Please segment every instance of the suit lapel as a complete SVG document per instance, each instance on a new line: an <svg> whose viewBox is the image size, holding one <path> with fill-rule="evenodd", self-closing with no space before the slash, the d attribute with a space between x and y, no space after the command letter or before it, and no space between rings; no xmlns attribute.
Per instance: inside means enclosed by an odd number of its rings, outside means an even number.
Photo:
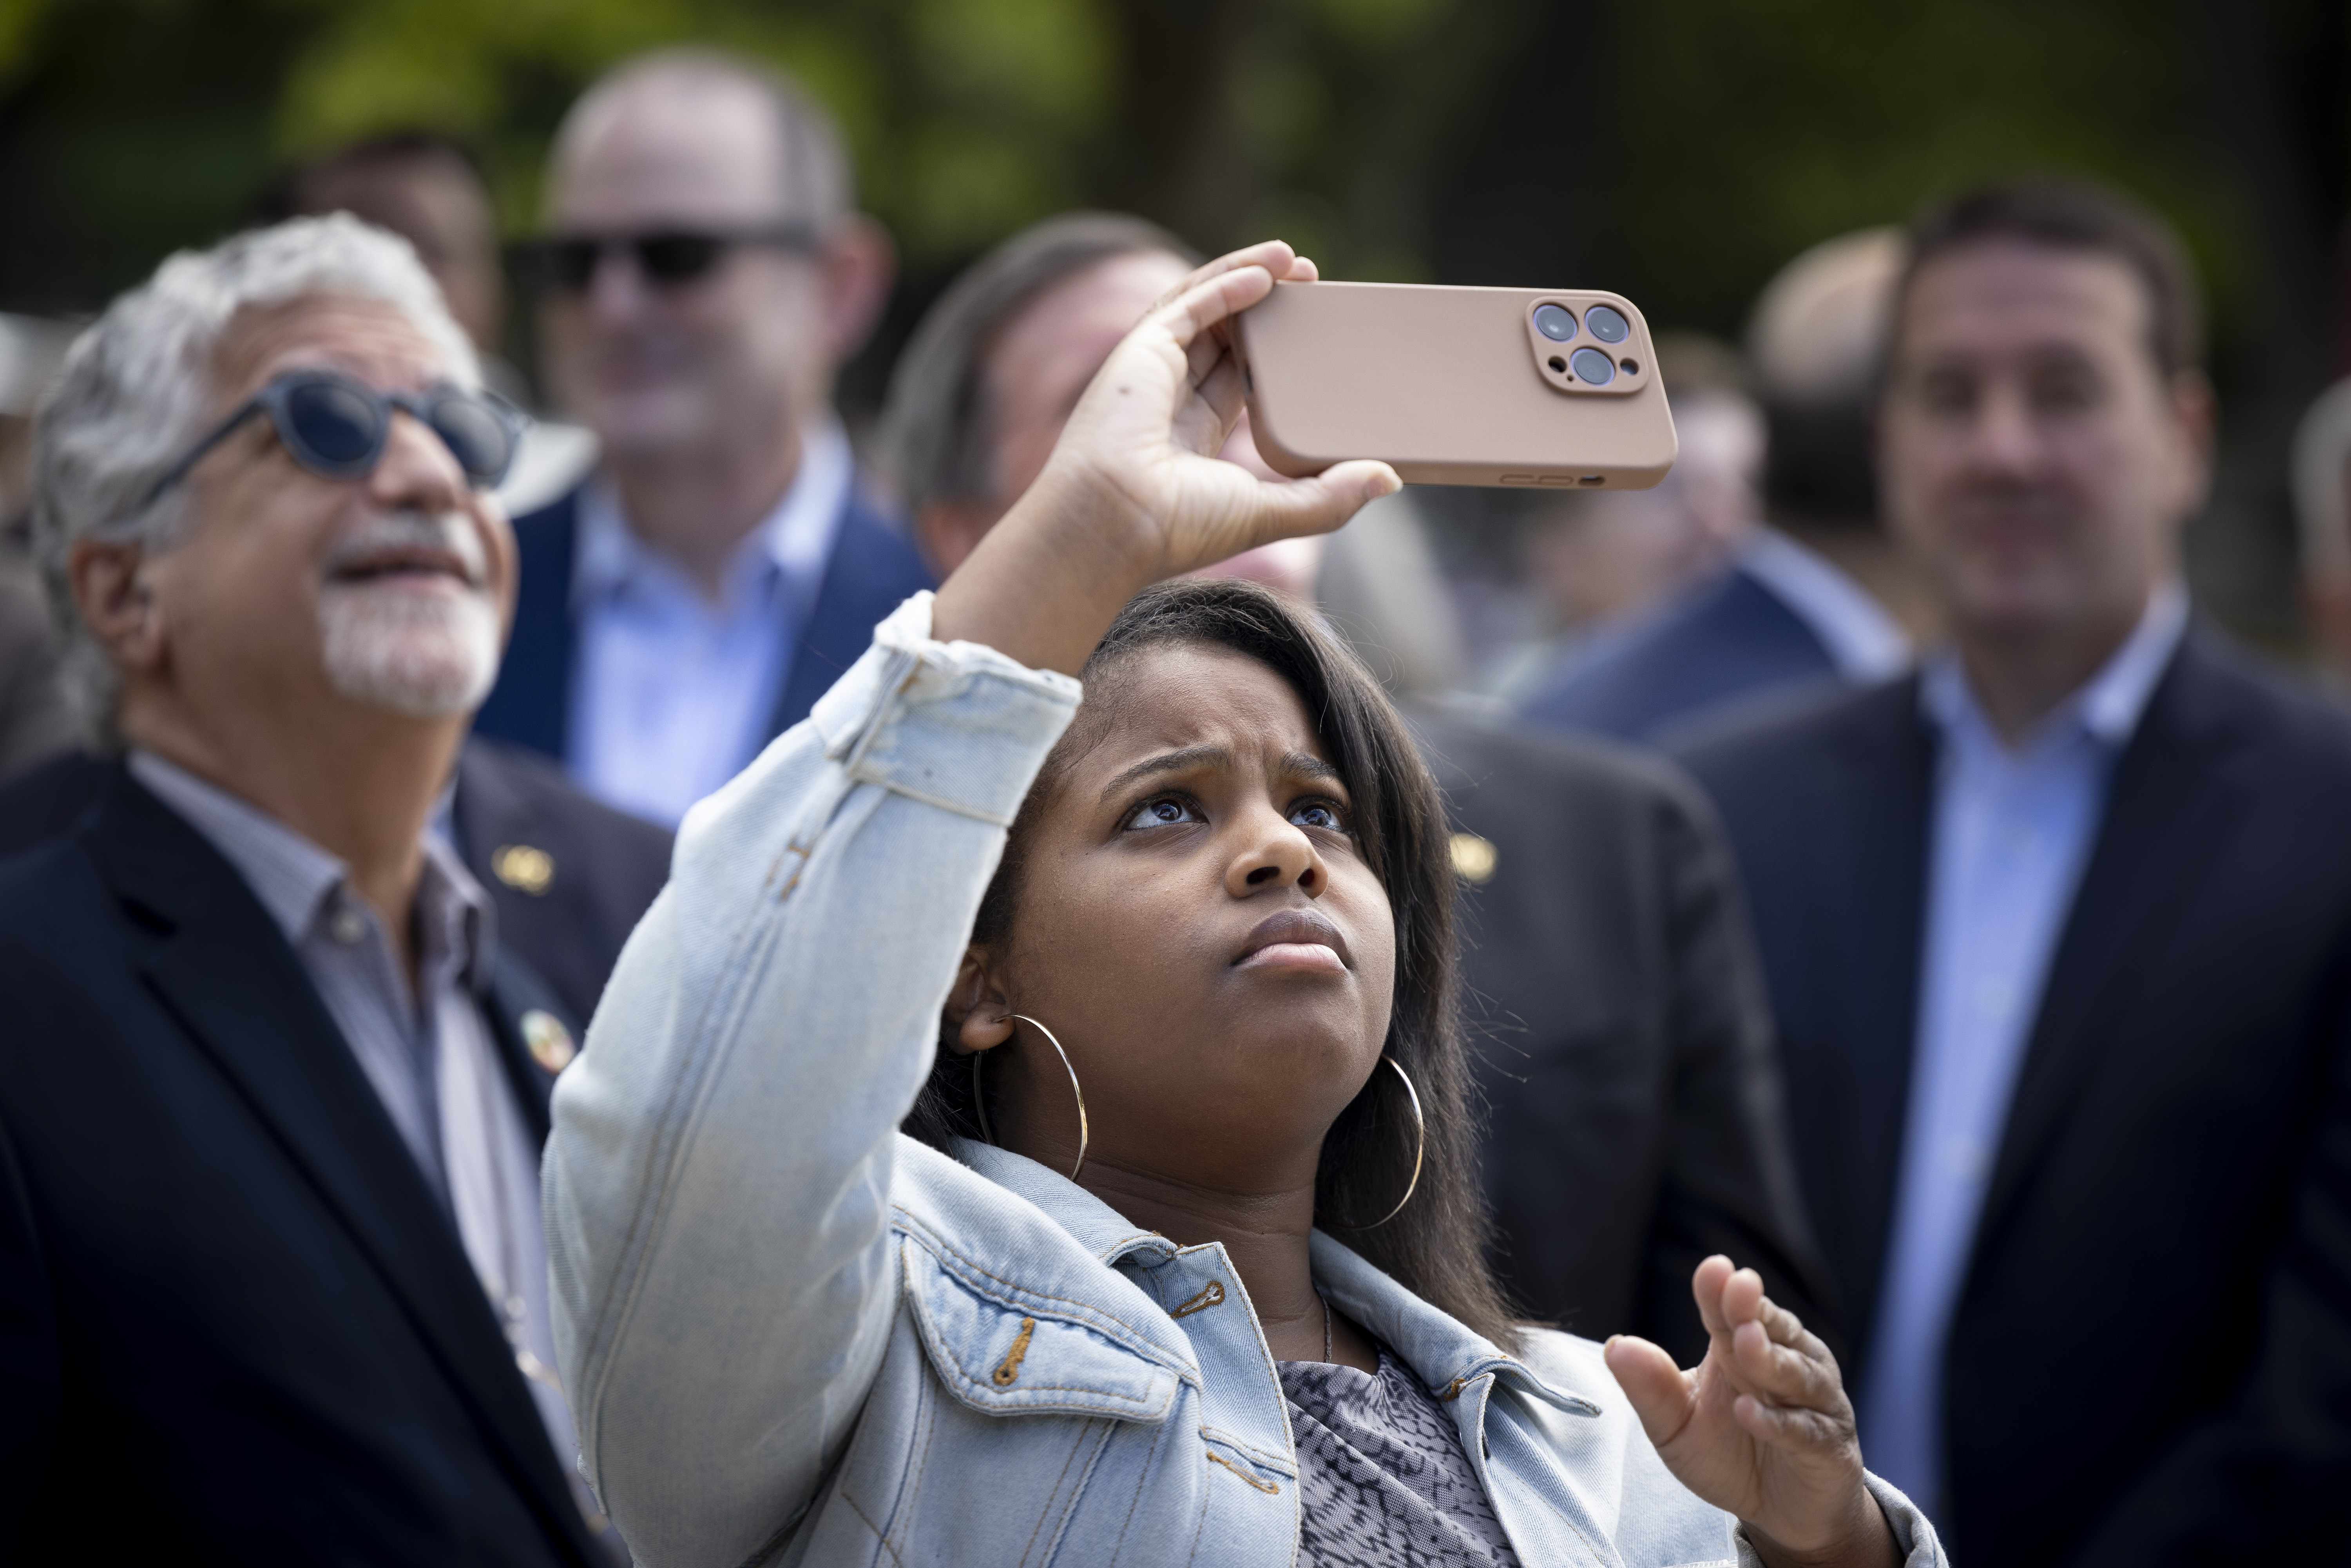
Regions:
<svg viewBox="0 0 2351 1568"><path fill-rule="evenodd" d="M580 490L577 489L546 508L515 521L520 564L514 626L494 688L475 717L478 732L529 747L561 762L566 758L576 634L571 592Z"/></svg>
<svg viewBox="0 0 2351 1568"><path fill-rule="evenodd" d="M501 948L495 956L485 1011L494 1042L535 1144L543 1145L551 1131L551 1092L557 1076L574 1053L582 1029L532 967L518 956Z"/></svg>
<svg viewBox="0 0 2351 1568"><path fill-rule="evenodd" d="M196 832L126 775L117 775L83 832L85 845L119 896L162 933L142 968L146 981L269 1129L293 1166L325 1198L474 1410L520 1490L536 1498L556 1537L578 1542L584 1534L540 1421L449 1220L291 949L233 868Z"/></svg>
<svg viewBox="0 0 2351 1568"><path fill-rule="evenodd" d="M874 627L907 596L932 584L913 548L866 506L852 488L807 624L802 630L766 734L769 740L799 721L871 644Z"/></svg>
<svg viewBox="0 0 2351 1568"><path fill-rule="evenodd" d="M2116 767L2102 825L2059 944L2019 1078L1979 1230L1979 1248L2028 1186L2032 1170L2115 1038L2101 1022L2114 1015L2113 989L2142 971L2131 961L2191 910L2184 891L2222 845L2220 828L2238 808L2239 791L2225 764L2231 725L2224 707L2208 699L2209 661L2201 632L2191 628Z"/></svg>
<svg viewBox="0 0 2351 1568"><path fill-rule="evenodd" d="M1834 1009L1826 1037L1834 1042L1834 1060L1812 1086L1834 1103L1834 1133L1848 1152L1834 1193L1810 1195L1813 1203L1835 1208L1845 1257L1838 1272L1848 1299L1840 1303L1858 1353L1865 1356L1900 1167L1901 1142L1913 1063L1936 746L1920 712L1916 678L1895 683L1875 695L1867 722L1840 736L1820 849L1825 862L1817 923L1832 946L1823 957L1823 1007Z"/></svg>

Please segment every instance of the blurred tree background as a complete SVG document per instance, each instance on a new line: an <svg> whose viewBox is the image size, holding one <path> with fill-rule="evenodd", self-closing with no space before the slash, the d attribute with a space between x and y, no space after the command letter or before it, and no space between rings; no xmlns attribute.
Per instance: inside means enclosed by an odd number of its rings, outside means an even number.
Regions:
<svg viewBox="0 0 2351 1568"><path fill-rule="evenodd" d="M2294 636L2283 457L2294 417L2346 361L2344 216L2351 207L2351 8L2327 0L0 0L0 309L90 311L171 249L234 228L261 183L286 161L353 135L414 124L457 133L482 151L511 234L531 229L545 142L573 94L608 63L643 47L692 37L738 47L791 68L839 112L856 151L866 204L896 232L908 271L889 326L850 378L847 398L870 402L912 319L963 260L1031 217L1079 204L1141 211L1209 248L1271 233L1292 239L1337 277L1615 287L1640 300L1654 324L1736 335L1757 287L1797 249L1855 226L1901 220L1924 199L1987 175L2063 169L2116 180L2177 220L2204 268L2227 424L2221 492L2193 538L2193 571L2207 604L2267 643Z"/></svg>

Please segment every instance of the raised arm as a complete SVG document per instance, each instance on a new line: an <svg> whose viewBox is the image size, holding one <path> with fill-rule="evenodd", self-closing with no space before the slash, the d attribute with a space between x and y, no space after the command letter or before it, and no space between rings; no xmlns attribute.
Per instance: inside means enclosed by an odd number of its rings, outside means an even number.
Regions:
<svg viewBox="0 0 2351 1568"><path fill-rule="evenodd" d="M810 716L686 820L669 884L625 949L580 1058L559 1083L544 1176L559 1350L591 1484L645 1562L738 1563L791 1526L845 1439L876 1372L898 1299L886 1241L895 1132L933 1059L941 1007L1012 815L1077 701L1073 674L1126 599L1149 583L1275 538L1329 529L1397 481L1382 465L1345 465L1311 482L1272 486L1214 458L1241 406L1223 324L1284 277L1312 274L1276 243L1210 263L1155 309L1104 365L1038 483L935 599L910 601Z"/></svg>

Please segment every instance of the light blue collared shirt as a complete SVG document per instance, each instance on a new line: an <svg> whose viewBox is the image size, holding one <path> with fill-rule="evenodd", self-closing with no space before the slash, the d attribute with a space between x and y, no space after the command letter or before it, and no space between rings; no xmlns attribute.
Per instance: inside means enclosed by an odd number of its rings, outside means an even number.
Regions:
<svg viewBox="0 0 2351 1568"><path fill-rule="evenodd" d="M1739 549L1739 565L1773 591L1819 638L1841 677L1853 685L1870 685L1888 680L1910 668L1912 658L1911 642L1902 628L1868 592L1825 558L1776 528L1758 525Z"/></svg>
<svg viewBox="0 0 2351 1568"><path fill-rule="evenodd" d="M570 698L569 770L583 789L622 810L674 827L689 807L737 773L768 740L767 725L783 688L799 631L808 622L853 483L853 461L845 433L830 418L805 430L799 472L774 512L745 539L726 570L720 602L710 602L674 563L635 536L609 485L594 484L583 495L572 594L580 631L579 666Z"/></svg>
<svg viewBox="0 0 2351 1568"><path fill-rule="evenodd" d="M2094 678L2011 748L1989 724L1953 654L1936 657L1922 673L1921 705L1940 734L1917 1036L1896 1206L1860 1416L1860 1434L1869 1467L1933 1511L1942 1492L1943 1360L1946 1338L2050 964L2103 817L2110 775L2183 634L2189 611L2185 591L2174 581L2155 592L2133 633Z"/></svg>

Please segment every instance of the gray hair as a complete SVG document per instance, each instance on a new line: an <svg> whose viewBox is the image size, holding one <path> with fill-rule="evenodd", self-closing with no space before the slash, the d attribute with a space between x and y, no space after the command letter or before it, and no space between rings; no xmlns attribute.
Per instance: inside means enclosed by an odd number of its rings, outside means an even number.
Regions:
<svg viewBox="0 0 2351 1568"><path fill-rule="evenodd" d="M70 552L84 538L136 543L152 551L169 546L183 518L180 491L146 501L155 483L220 413L216 371L222 341L242 311L304 298L336 297L379 300L396 308L440 352L453 382L477 387L480 371L472 347L408 242L340 213L240 234L207 250L175 253L147 283L121 296L75 340L36 418L32 505L33 548L62 637L66 686L96 744L112 746L120 679L74 603L68 571Z"/></svg>
<svg viewBox="0 0 2351 1568"><path fill-rule="evenodd" d="M994 429L983 363L997 337L1029 303L1060 283L1113 257L1136 253L1165 253L1196 265L1197 254L1168 232L1139 217L1082 211L1043 220L1004 242L961 274L924 317L892 374L881 423L882 460L909 512L933 499L995 499Z"/></svg>
<svg viewBox="0 0 2351 1568"><path fill-rule="evenodd" d="M856 198L852 170L839 127L830 113L787 72L751 58L709 47L689 46L653 51L620 64L593 83L567 113L557 133L558 155L589 120L626 92L648 85L747 89L769 107L778 139L785 187L782 194L790 216L810 220L827 230L853 209Z"/></svg>

